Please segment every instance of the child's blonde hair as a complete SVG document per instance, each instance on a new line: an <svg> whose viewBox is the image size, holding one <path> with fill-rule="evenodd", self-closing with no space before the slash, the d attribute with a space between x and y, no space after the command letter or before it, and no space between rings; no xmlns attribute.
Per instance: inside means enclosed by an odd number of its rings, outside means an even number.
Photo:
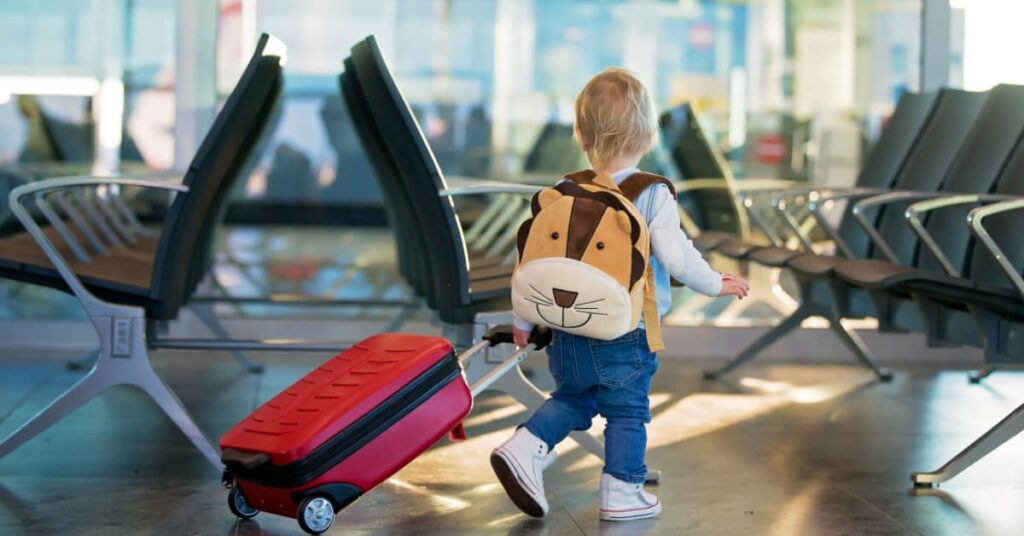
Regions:
<svg viewBox="0 0 1024 536"><path fill-rule="evenodd" d="M575 101L575 122L574 135L594 167L600 167L619 156L624 155L647 154L658 140L658 130L654 104L646 88L630 71L620 68L608 68L595 76L586 84Z"/></svg>

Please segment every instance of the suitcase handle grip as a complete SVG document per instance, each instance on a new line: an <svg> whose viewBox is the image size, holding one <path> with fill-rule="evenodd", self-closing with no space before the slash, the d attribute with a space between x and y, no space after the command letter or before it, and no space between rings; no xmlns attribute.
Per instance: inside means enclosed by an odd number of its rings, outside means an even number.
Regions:
<svg viewBox="0 0 1024 536"><path fill-rule="evenodd" d="M234 465L243 467L246 469L251 469L269 462L271 458L265 453L251 452L228 448L222 451L221 460L225 465L229 466Z"/></svg>
<svg viewBox="0 0 1024 536"><path fill-rule="evenodd" d="M493 327L482 337L491 347L499 345L497 344L513 343L513 326L510 324L501 324ZM552 333L550 329L541 326L537 326L531 331L528 342L533 345L535 350L540 350L547 346L552 341Z"/></svg>

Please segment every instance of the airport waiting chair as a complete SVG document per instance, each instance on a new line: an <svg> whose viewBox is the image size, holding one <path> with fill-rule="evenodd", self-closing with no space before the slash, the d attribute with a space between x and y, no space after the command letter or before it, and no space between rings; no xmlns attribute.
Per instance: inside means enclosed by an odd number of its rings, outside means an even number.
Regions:
<svg viewBox="0 0 1024 536"><path fill-rule="evenodd" d="M869 193L854 190L826 195L809 207L830 236L837 240L837 251L842 255L828 255L809 252L790 257L778 265L790 270L799 288L799 307L779 324L757 339L731 360L716 370L705 371L705 378L712 379L725 375L753 358L774 342L800 326L803 321L814 316L827 319L830 327L859 361L872 370L883 380L889 379L891 374L877 365L870 351L857 335L840 321L840 311L834 300L830 285L832 269L847 258L865 258L871 254L868 238L856 238L864 232L852 217L852 211L845 214L839 226L842 232L832 229L820 211L826 202L867 197L879 193L873 190ZM903 163L893 184L896 189L935 191L949 168L958 150L964 143L986 99L986 94L949 89L940 91L934 108Z"/></svg>
<svg viewBox="0 0 1024 536"><path fill-rule="evenodd" d="M797 239L798 247L754 247L745 252L737 247L736 254L745 254L749 260L769 267L782 267L790 259L800 254L815 251L810 234L803 229L794 215L784 209L789 202L798 199L804 201L810 196L818 197L841 192L845 193L856 192L866 195L874 192L883 193L894 186L896 180L917 140L932 116L938 101L939 92L917 93L907 92L901 97L888 122L866 157L853 187L840 189L809 186L778 192L768 192L752 196L754 203L764 203L770 196L771 204L780 215L780 219L786 223L791 237ZM853 256L853 251L863 251L869 239L852 218L852 204L847 207L835 236L826 234L832 226L820 227L832 242L836 253L848 257Z"/></svg>
<svg viewBox="0 0 1024 536"><path fill-rule="evenodd" d="M510 270L501 276L481 280L473 278L460 223L452 199L438 195L448 187L427 143L385 64L372 36L352 48L352 63L371 116L392 160L396 165L406 194L404 198L425 238L426 257L432 269L431 289L427 289L441 321L451 325L472 322L477 312L507 308Z"/></svg>
<svg viewBox="0 0 1024 536"><path fill-rule="evenodd" d="M111 386L133 385L151 396L213 466L222 467L217 453L184 407L153 370L147 350L159 348L241 350L281 349L319 351L344 349L346 345L329 343L257 340L173 339L160 336L158 325L176 317L207 273L213 255L214 235L230 193L280 102L283 80L284 44L264 33L247 68L214 121L181 182L114 177L74 177L50 179L18 187L10 195L13 211L28 233L4 239L0 247L0 277L44 285L72 293L82 305L96 329L101 342L98 359L87 375L0 444L1 458ZM107 187L112 185L175 192L175 196L152 247L134 244L87 251L85 243L92 230L70 212L65 222L48 203L47 195L86 188ZM44 229L24 206L30 201L41 207L49 226Z"/></svg>
<svg viewBox="0 0 1024 536"><path fill-rule="evenodd" d="M913 267L879 261L852 261L839 266L835 272L838 278L871 294L881 324L893 329L924 331L931 346L966 345L983 349L986 368L970 377L976 382L1002 365L1024 363L1024 346L1016 335L1024 331L1024 251L1019 236L1024 230L1024 196L1024 128L1016 138L1007 141L1015 148L1000 172L993 193L931 196L911 204L904 213L905 224L920 240ZM936 471L911 473L914 485L927 487L949 480L1024 430L1024 408L1023 404ZM1005 93L1021 98L1024 94L1017 88L1002 88Z"/></svg>
<svg viewBox="0 0 1024 536"><path fill-rule="evenodd" d="M744 205L750 207L752 219L763 222L760 226L770 241L770 245L736 236L715 241L713 251L739 263L744 272L763 275L752 283L757 286L768 286L780 304L789 304L789 296L779 284L781 269L788 260L803 253L818 251L822 246L814 244L811 235L823 226L815 226L814 213L807 210L803 203L795 203L799 213L786 206L787 201L827 195L876 192L882 193L891 186L915 141L934 109L936 94L905 93L899 101L887 126L868 154L853 186L840 189L806 185L784 189L780 192L769 189L757 190L743 194ZM839 227L839 237L828 235L837 254L849 254L851 247L857 248L859 242L867 240L865 235L847 213L847 224ZM798 307L794 307L782 313L788 317ZM828 221L822 220L826 231L831 229ZM758 266L761 270L750 270L751 266ZM853 233L847 232L850 228L855 228Z"/></svg>
<svg viewBox="0 0 1024 536"><path fill-rule="evenodd" d="M937 329L928 329L926 322L931 315L919 316L920 305L910 301L902 291L894 291L908 278L918 281L928 280L947 281L951 278L960 279L969 258L970 233L963 223L973 205L1012 198L1024 192L1023 164L1024 114L1024 86L1003 85L993 88L971 137L962 149L938 192L895 192L861 200L854 205L855 215L873 242L877 258L845 261L835 267L835 276L840 281L831 286L843 313L877 317L880 331L918 331L930 334L929 341L936 343L948 342ZM863 214L879 205L886 207L886 215L875 224ZM873 311L859 311L854 305L870 301ZM977 345L969 336L958 342ZM869 300L857 299L857 293L868 295Z"/></svg>
<svg viewBox="0 0 1024 536"><path fill-rule="evenodd" d="M425 239L425 233L416 223L410 202L405 199L406 194L401 186L401 178L396 164L391 158L373 122L360 86L354 74L355 68L350 56L344 60L344 71L339 77L339 86L342 97L348 109L356 134L371 165L382 192L382 197L396 243L397 263L400 274L418 296L427 298L424 288L433 279L429 264L425 257L426 252L420 245ZM428 307L433 303L427 300Z"/></svg>
<svg viewBox="0 0 1024 536"><path fill-rule="evenodd" d="M668 171L677 190L681 224L696 248L708 256L724 243L735 240L741 243L755 243L761 245L782 245L778 237L781 223L772 220L771 215L754 211L747 201L747 196L760 191L790 187L795 183L786 180L764 179L737 180L721 152L713 145L701 126L694 110L690 104L683 104L663 113L660 117L661 143L653 155ZM751 281L751 293L746 300L734 301L715 315L721 321L733 320L757 305L767 306L785 315L795 308L794 300L780 288L777 271L751 271L745 260L740 260L726 270L738 272ZM701 313L712 304L713 297L691 296L674 314L692 315Z"/></svg>
<svg viewBox="0 0 1024 536"><path fill-rule="evenodd" d="M1024 198L1018 196L1014 199L975 208L969 213L968 224L974 239L968 278L951 276L941 281L930 275L920 279L908 277L894 289L909 292L923 306L922 311L935 325L934 329L943 334L950 332L949 325L962 323L965 308L981 333L979 342L990 369L1008 364L1019 365L1024 362L1024 346L1021 335L1024 331L1024 243L1019 238L1024 231ZM915 486L928 487L951 479L1024 430L1024 405L1020 405L936 471L911 473ZM1019 177L1024 171L1024 151L1018 150L1012 166ZM974 202L965 195L946 199L950 206ZM1021 193L1021 181L1017 179L1015 191ZM919 208L930 208L923 206L929 200L918 204ZM937 240L935 235L921 234Z"/></svg>
<svg viewBox="0 0 1024 536"><path fill-rule="evenodd" d="M678 174L675 184L679 198L679 203L688 220L688 230L695 245L703 251L711 250L717 241L737 236L747 237L749 225L746 211L739 201L737 182L730 172L730 167L720 152L715 149L700 124L693 107L687 102L663 113L659 118L660 142ZM703 188L700 184L710 185Z"/></svg>
<svg viewBox="0 0 1024 536"><path fill-rule="evenodd" d="M368 138L382 141L405 192L399 199L399 203L407 203L412 225L403 226L420 231L410 240L425 251L422 258L433 278L432 285L425 285L435 312L446 327L446 333L458 348L480 343L480 337L492 324L510 321L510 275L474 280L463 232L453 200L455 196L497 193L534 193L537 187L496 183L477 185L459 189L449 189L428 144L385 63L374 38L370 36L353 46L351 57L342 80L342 88L361 90L354 101L363 103L377 135ZM507 394L529 409L536 409L545 402L547 396L527 379L517 367L492 384L492 388ZM479 359L472 362L465 373L470 382L496 372L493 359ZM573 432L572 436L585 450L603 458L603 446L599 440L583 432ZM656 480L659 472L651 469L648 480ZM384 185L385 196L393 190ZM394 177L385 172L381 178ZM345 101L352 101L350 94Z"/></svg>

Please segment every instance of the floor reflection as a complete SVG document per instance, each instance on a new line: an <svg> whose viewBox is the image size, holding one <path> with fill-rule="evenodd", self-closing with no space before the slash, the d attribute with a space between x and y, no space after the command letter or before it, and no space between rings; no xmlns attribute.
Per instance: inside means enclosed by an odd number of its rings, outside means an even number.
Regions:
<svg viewBox="0 0 1024 536"><path fill-rule="evenodd" d="M652 489L667 506L659 519L621 526L597 520L599 461L568 441L559 447L561 457L545 476L552 510L547 519L533 520L515 510L491 474L487 456L526 415L505 396L484 395L466 422L469 439L455 443L444 440L340 515L332 532L348 534L828 534L836 533L1015 534L1024 526L1024 480L1015 469L1024 453L1024 441L1014 440L940 490L908 494L910 470L934 468L1024 399L1024 374L1008 373L993 376L985 389L969 385L960 371L904 370L892 384L876 384L868 373L855 367L772 365L752 368L731 383L702 382L699 372L708 364L666 357L653 387L648 464L663 471L662 483ZM0 534L297 534L294 520L262 514L251 522L236 522L226 510L218 475L202 463L177 431L131 391L108 393L0 462ZM162 374L212 435L217 435L316 362L317 356L266 355L267 373L241 376L230 360L169 351L157 361ZM0 430L8 431L76 377L74 373L54 373L65 356L42 355L34 359L0 359L0 403ZM540 385L551 385L542 367L534 366ZM597 419L591 432L600 435L604 423Z"/></svg>

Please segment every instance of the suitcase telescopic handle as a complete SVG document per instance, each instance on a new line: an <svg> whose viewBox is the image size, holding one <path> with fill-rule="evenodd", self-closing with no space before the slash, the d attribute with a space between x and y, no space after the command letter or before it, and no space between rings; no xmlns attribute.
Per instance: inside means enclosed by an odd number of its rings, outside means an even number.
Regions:
<svg viewBox="0 0 1024 536"><path fill-rule="evenodd" d="M474 398L516 367L533 351L539 350L551 342L551 331L546 328L535 328L531 333L527 347L518 348L514 354L506 359L470 386L471 394ZM504 325L496 327L489 331L481 345L488 341L493 345L503 342L511 342L511 326ZM497 330L501 330L502 334L488 339L488 336ZM508 341L504 340L505 335L503 327L507 329Z"/></svg>
<svg viewBox="0 0 1024 536"><path fill-rule="evenodd" d="M513 327L510 323L493 326L482 338L492 347L501 344L509 343L510 344L514 342L513 335ZM552 340L552 333L550 329L541 326L537 326L531 331L528 342L534 346L535 350L540 350L547 346Z"/></svg>

